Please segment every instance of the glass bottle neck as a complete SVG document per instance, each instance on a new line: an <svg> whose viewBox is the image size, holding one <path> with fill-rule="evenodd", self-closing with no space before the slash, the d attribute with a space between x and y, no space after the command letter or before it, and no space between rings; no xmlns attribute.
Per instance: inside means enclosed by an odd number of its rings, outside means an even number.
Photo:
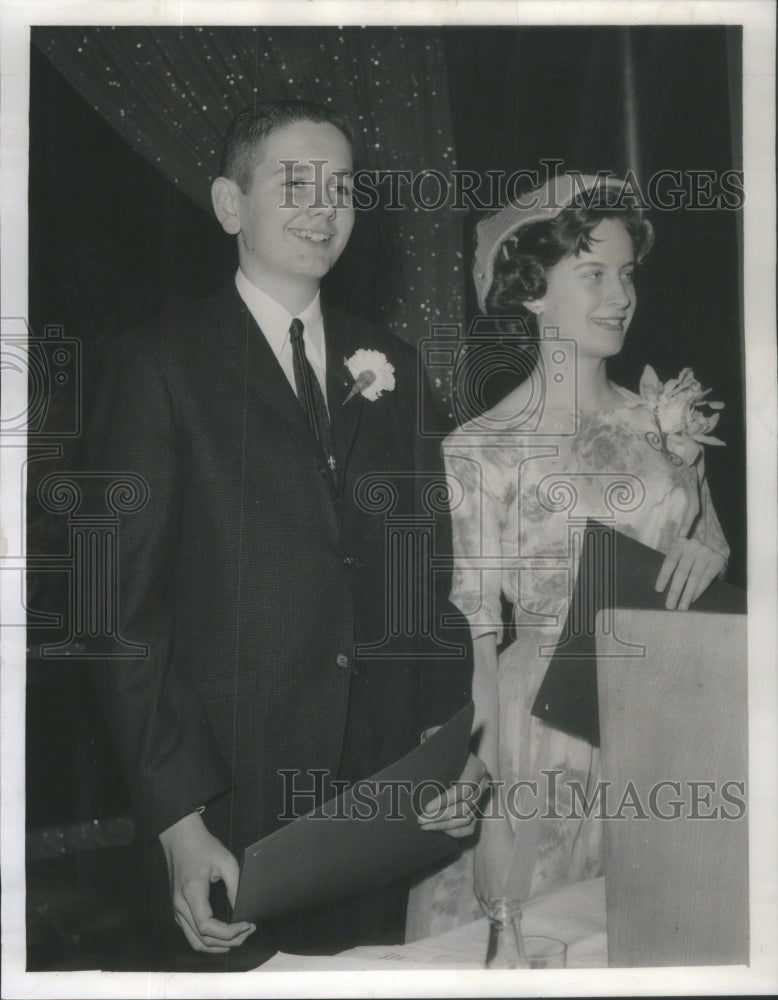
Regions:
<svg viewBox="0 0 778 1000"><path fill-rule="evenodd" d="M485 968L526 968L528 964L524 952L521 924L521 909L517 900L501 899L490 902L487 912L489 920L489 938L485 963Z"/></svg>

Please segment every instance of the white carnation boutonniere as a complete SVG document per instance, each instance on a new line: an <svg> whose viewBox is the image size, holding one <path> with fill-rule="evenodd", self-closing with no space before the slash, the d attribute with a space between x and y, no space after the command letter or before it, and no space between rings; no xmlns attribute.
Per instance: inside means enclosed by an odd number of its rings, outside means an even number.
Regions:
<svg viewBox="0 0 778 1000"><path fill-rule="evenodd" d="M354 380L351 390L344 401L344 406L355 394L360 394L370 401L375 401L385 391L392 391L395 387L394 367L380 351L366 349L359 349L348 359L344 359L344 363Z"/></svg>
<svg viewBox="0 0 778 1000"><path fill-rule="evenodd" d="M646 364L640 383L640 396L637 402L647 408L653 415L659 432L650 432L645 436L651 445L664 453L668 460L677 465L685 464L692 465L700 454L702 444L724 446L724 442L710 435L719 419L724 403L705 399L711 390L704 390L690 368L683 368L676 379L670 379L663 384L652 367Z"/></svg>

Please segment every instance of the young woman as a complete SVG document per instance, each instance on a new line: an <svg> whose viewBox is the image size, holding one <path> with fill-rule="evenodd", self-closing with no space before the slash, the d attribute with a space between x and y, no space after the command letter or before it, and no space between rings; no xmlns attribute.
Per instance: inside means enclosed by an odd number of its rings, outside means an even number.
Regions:
<svg viewBox="0 0 778 1000"><path fill-rule="evenodd" d="M589 794L600 778L600 749L531 715L531 709L567 615L577 570L570 540L570 523L592 516L667 555L656 583L668 609L686 609L724 569L729 551L712 506L699 441L708 441L717 416L705 416L702 390L688 369L663 387L647 366L638 396L610 381L605 362L621 350L636 308L635 271L652 246L653 230L640 211L622 203L623 182L562 175L479 224L474 273L481 309L531 341L536 360L531 375L495 407L456 430L443 445L452 492L455 565L452 600L468 618L474 642L477 750L496 784L474 848L412 890L407 938L419 938L480 915L479 904L506 894L526 899L561 884L601 875L601 821L571 806L572 785ZM498 656L501 594L512 604L514 641Z"/></svg>

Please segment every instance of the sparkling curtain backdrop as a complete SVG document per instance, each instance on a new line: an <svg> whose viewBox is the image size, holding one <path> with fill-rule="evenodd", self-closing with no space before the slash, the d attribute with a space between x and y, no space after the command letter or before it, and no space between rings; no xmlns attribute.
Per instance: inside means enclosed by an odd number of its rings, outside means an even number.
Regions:
<svg viewBox="0 0 778 1000"><path fill-rule="evenodd" d="M252 101L277 98L314 100L344 110L354 123L357 165L367 169L438 170L447 177L455 164L445 52L439 32L388 28L172 28L88 27L33 30L33 42L91 105L134 149L210 213L210 182L218 173L221 138L232 115ZM409 196L406 211L360 211L354 243L334 277L343 286L365 288L365 271L378 268L381 274L368 285L370 301L358 305L412 344L428 335L430 322L463 322L462 225L459 213L412 208ZM437 385L438 398L446 405L447 386Z"/></svg>

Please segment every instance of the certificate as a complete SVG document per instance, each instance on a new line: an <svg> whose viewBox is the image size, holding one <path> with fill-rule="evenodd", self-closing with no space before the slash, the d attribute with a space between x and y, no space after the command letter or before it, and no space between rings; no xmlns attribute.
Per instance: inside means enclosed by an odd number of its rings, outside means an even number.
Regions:
<svg viewBox="0 0 778 1000"><path fill-rule="evenodd" d="M468 755L474 708L471 702L410 753L375 775L356 783L338 797L246 848L232 921L272 919L354 896L412 872L457 850L457 841L440 832L422 830L417 821L418 812L462 774Z"/></svg>

